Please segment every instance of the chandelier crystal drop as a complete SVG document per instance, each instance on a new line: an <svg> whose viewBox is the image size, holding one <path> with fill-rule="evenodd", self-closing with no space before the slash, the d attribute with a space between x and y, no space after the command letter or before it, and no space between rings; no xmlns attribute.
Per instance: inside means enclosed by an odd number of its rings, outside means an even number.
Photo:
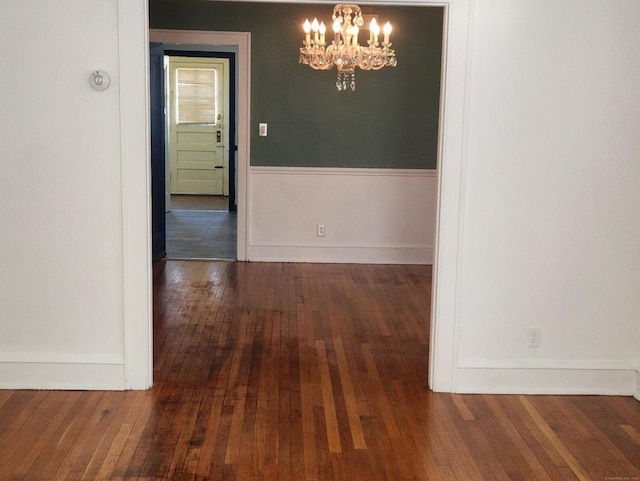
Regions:
<svg viewBox="0 0 640 481"><path fill-rule="evenodd" d="M359 6L347 4L339 4L334 7L332 16L334 37L330 45L326 44L326 25L322 22L305 20L303 27L305 35L303 45L300 49L299 62L316 70L330 70L335 66L338 72L336 86L338 91L354 91L356 87L355 76L355 69L359 68L363 70L379 70L388 66L395 67L397 63L394 50L391 49L390 36L392 29L391 25L388 21L382 29L383 41L379 43L380 28L374 16L369 25L369 38L366 46L361 46L357 41L364 23L363 15Z"/></svg>

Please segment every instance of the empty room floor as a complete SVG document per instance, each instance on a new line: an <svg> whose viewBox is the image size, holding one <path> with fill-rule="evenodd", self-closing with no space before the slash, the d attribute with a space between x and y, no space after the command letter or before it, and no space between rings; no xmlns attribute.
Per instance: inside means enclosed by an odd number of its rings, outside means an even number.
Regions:
<svg viewBox="0 0 640 481"><path fill-rule="evenodd" d="M521 396L436 394L427 388L431 270L429 266L402 266L161 261L154 264L154 387L148 391L126 392L0 391L0 480L90 480L387 481L434 480L453 481L538 480L555 481L635 479L640 475L640 403L631 397L601 396Z"/></svg>

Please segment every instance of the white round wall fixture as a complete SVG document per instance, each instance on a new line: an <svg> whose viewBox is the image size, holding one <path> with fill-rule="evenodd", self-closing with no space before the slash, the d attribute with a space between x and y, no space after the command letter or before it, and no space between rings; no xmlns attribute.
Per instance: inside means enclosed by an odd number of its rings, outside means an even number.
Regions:
<svg viewBox="0 0 640 481"><path fill-rule="evenodd" d="M109 75L106 71L100 70L96 70L90 74L89 78L89 82L92 88L99 90L106 90L110 86L111 80Z"/></svg>

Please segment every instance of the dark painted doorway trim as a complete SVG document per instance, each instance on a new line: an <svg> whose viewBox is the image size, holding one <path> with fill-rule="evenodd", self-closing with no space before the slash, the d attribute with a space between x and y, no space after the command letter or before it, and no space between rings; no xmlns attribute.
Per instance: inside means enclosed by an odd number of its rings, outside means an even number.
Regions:
<svg viewBox="0 0 640 481"><path fill-rule="evenodd" d="M165 176L166 169L165 164L165 108L164 47L159 43L150 43L150 134L151 174L151 189L152 209L151 213L152 235L152 260L156 261L166 256L166 246L165 191L166 187Z"/></svg>

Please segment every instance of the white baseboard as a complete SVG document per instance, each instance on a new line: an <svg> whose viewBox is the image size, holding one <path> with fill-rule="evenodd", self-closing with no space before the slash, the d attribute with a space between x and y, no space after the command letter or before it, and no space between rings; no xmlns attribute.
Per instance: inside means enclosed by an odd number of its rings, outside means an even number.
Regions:
<svg viewBox="0 0 640 481"><path fill-rule="evenodd" d="M52 355L3 354L0 359L0 389L50 389L73 390L122 390L126 389L124 370L124 364L121 359L110 356L88 356Z"/></svg>
<svg viewBox="0 0 640 481"><path fill-rule="evenodd" d="M412 246L406 247L396 246L263 246L249 245L250 261L263 262L298 262L321 263L356 263L379 264L410 264L429 265L433 264L434 248L429 246Z"/></svg>
<svg viewBox="0 0 640 481"><path fill-rule="evenodd" d="M637 370L636 373L635 389L634 393L634 397L639 401L640 401L640 370Z"/></svg>
<svg viewBox="0 0 640 481"><path fill-rule="evenodd" d="M638 372L627 363L612 361L582 363L578 361L558 362L549 361L538 365L527 366L523 363L505 363L506 367L490 366L482 366L470 367L471 362L466 362L467 367L456 369L455 392L462 393L491 394L573 394L638 396Z"/></svg>

